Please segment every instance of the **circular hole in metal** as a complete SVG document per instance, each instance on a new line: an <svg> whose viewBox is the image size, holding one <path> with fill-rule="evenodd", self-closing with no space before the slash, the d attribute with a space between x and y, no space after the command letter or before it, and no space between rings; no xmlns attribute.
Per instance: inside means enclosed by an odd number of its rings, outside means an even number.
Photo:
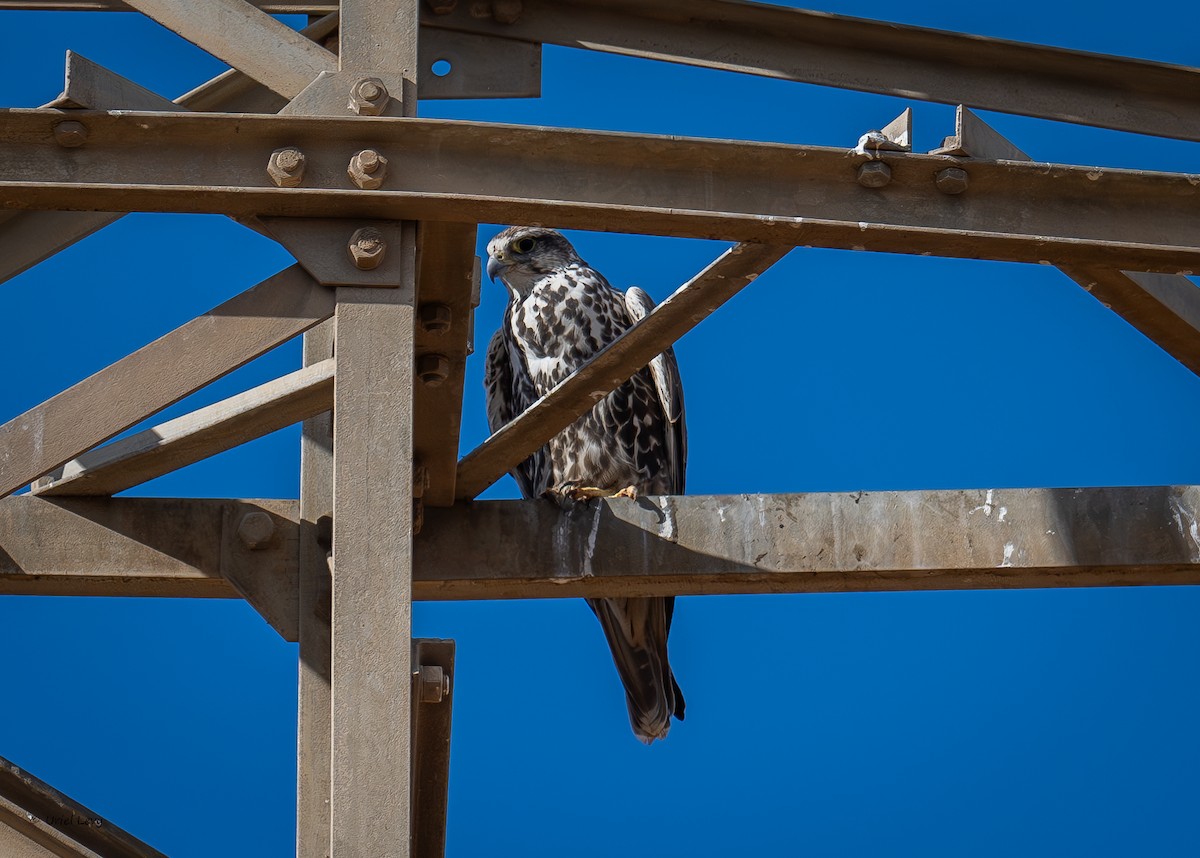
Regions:
<svg viewBox="0 0 1200 858"><path fill-rule="evenodd" d="M432 64L431 70L434 75L439 77L443 77L449 74L452 69L451 63L447 60L443 59L439 59Z"/></svg>

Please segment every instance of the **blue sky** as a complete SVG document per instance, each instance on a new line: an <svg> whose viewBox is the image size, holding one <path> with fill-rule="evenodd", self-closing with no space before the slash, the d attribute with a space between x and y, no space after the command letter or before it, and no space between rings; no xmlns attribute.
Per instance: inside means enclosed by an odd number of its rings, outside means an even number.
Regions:
<svg viewBox="0 0 1200 858"><path fill-rule="evenodd" d="M1200 592L1195 587L1097 590L683 598L672 634L672 660L688 701L688 719L648 750L630 736L619 683L595 620L579 600L416 605L415 633L459 641L448 855L669 855L955 856L1194 855L1200 849L1196 669ZM688 491L702 493L1183 484L1200 483L1200 381L1053 268L799 249L678 344L691 428ZM0 707L0 752L172 856L286 856L293 850L296 651L241 602L0 598L6 705ZM280 247L220 217L132 215L4 286L0 331L16 367L0 390L0 420L12 417L290 263ZM845 146L911 104L900 100L547 47L542 100L422 104L422 115ZM0 105L37 106L59 93L63 51L71 49L172 97L223 69L219 63L134 14L10 13ZM809 8L1198 66L1192 30L1162 22L1189 19L1191 6L1172 0L1138 16L1125 5L1012 1L1000 7L863 1L812 3ZM985 118L1038 160L1199 172L1198 145L987 113ZM298 494L298 431L292 428L139 488L137 495L294 498ZM660 300L724 249L723 243L572 232L580 253L619 287L639 284ZM300 348L290 343L165 412L175 415L297 368ZM465 452L486 436L479 354L469 364L462 445ZM951 106L914 104L916 149L933 149L954 128ZM476 323L480 350L501 316L502 291L486 283ZM486 496L515 497L507 478ZM481 247L498 227L481 227Z"/></svg>

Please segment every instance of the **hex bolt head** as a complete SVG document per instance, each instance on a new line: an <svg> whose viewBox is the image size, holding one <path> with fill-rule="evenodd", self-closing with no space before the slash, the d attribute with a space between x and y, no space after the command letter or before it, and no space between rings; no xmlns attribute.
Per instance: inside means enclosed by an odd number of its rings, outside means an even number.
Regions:
<svg viewBox="0 0 1200 858"><path fill-rule="evenodd" d="M348 252L356 267L361 270L372 270L378 267L382 262L386 252L386 241L381 231L373 227L365 227L355 231L348 244Z"/></svg>
<svg viewBox="0 0 1200 858"><path fill-rule="evenodd" d="M969 176L965 170L957 167L949 167L938 172L935 177L935 184L940 191L949 195L955 195L963 193L968 188Z"/></svg>
<svg viewBox="0 0 1200 858"><path fill-rule="evenodd" d="M860 165L857 174L857 181L861 186L869 188L881 188L887 185L891 180L891 170L888 164L878 161L870 161Z"/></svg>
<svg viewBox="0 0 1200 858"><path fill-rule="evenodd" d="M438 302L426 302L419 306L419 316L422 329L429 333L443 333L449 330L452 324L452 311L448 305Z"/></svg>
<svg viewBox="0 0 1200 858"><path fill-rule="evenodd" d="M495 21L502 24L513 24L519 19L523 11L523 5L522 0L493 0L492 5L492 16Z"/></svg>
<svg viewBox="0 0 1200 858"><path fill-rule="evenodd" d="M370 77L357 80L351 88L349 107L360 115L366 115L377 116L382 114L390 98L386 85L378 78Z"/></svg>
<svg viewBox="0 0 1200 858"><path fill-rule="evenodd" d="M423 703L439 703L450 694L450 676L438 665L421 665L418 672L419 700Z"/></svg>
<svg viewBox="0 0 1200 858"><path fill-rule="evenodd" d="M347 168L347 172L352 181L360 188L366 190L373 190L381 187L387 174L387 159L374 149L367 149L356 153L352 158Z"/></svg>
<svg viewBox="0 0 1200 858"><path fill-rule="evenodd" d="M292 147L286 147L274 151L271 155L268 163L267 172L278 187L296 187L301 184L306 166L306 158L300 150Z"/></svg>
<svg viewBox="0 0 1200 858"><path fill-rule="evenodd" d="M436 15L444 15L451 14L457 6L457 0L427 0L427 4L431 10Z"/></svg>
<svg viewBox="0 0 1200 858"><path fill-rule="evenodd" d="M249 550L259 550L265 548L273 536L275 529L274 521L271 516L264 512L256 511L245 514L240 521L237 530L239 538Z"/></svg>
<svg viewBox="0 0 1200 858"><path fill-rule="evenodd" d="M417 359L416 373L423 383L432 387L438 386L448 377L450 369L450 361L446 356L434 353L420 355Z"/></svg>
<svg viewBox="0 0 1200 858"><path fill-rule="evenodd" d="M53 129L53 136L58 144L67 148L75 148L84 145L89 134L83 123L73 120L66 120L56 124Z"/></svg>

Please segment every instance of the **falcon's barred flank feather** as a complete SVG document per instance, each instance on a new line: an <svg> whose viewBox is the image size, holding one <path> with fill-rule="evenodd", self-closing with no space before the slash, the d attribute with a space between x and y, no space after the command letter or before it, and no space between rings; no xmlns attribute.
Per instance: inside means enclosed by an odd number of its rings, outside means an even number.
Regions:
<svg viewBox="0 0 1200 858"><path fill-rule="evenodd" d="M510 294L503 321L488 347L485 377L489 426L494 433L654 308L646 292L634 286L622 295L580 257L567 239L555 230L536 227L509 227L488 244L488 275L500 279ZM686 459L686 432L682 386L673 351L668 349L512 472L524 496L533 499L547 494L568 499L573 491L587 486L612 493L631 487L642 494L683 494ZM588 599L603 629L625 690L631 723L637 738L648 744L667 735L671 716L684 717L684 699L667 660L667 641L674 605L674 598Z"/></svg>

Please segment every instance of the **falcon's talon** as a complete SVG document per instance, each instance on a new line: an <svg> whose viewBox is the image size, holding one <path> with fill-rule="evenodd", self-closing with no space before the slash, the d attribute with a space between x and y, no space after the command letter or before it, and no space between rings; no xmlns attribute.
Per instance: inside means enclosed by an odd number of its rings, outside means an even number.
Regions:
<svg viewBox="0 0 1200 858"><path fill-rule="evenodd" d="M636 500L638 496L637 488L633 485L630 485L614 493L611 497L622 497Z"/></svg>

